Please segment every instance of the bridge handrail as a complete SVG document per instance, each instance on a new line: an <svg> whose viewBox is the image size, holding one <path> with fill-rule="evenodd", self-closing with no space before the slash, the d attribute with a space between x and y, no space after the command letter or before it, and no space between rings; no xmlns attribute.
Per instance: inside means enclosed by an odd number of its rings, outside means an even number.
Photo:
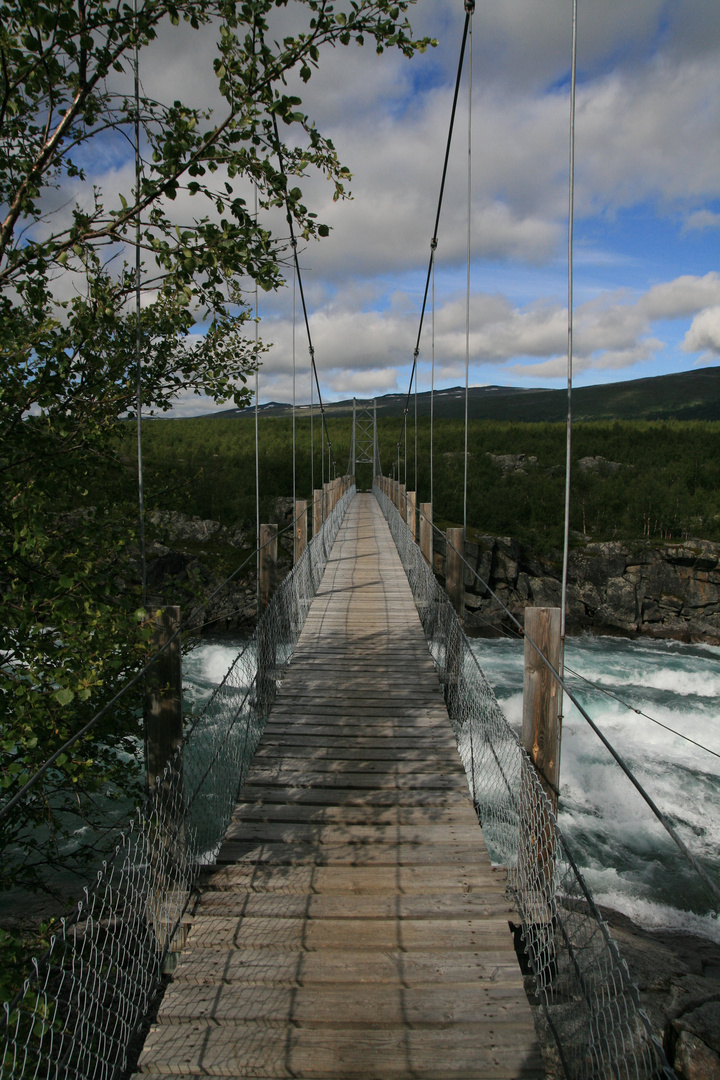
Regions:
<svg viewBox="0 0 720 1080"><path fill-rule="evenodd" d="M375 485L373 490L393 535L444 690L449 715L491 859L508 870L508 888L521 918L522 943L549 1026L555 1038L568 1080L596 1080L601 1076L650 1078L675 1076L640 1002L639 994L574 859L531 762L502 711L461 626L451 602L422 555L409 528L391 500Z"/></svg>
<svg viewBox="0 0 720 1080"><path fill-rule="evenodd" d="M163 977L185 941L184 917L202 868L214 861L263 729L279 682L297 641L346 510L355 492L354 483L338 502L289 575L279 585L248 646L242 649L208 707L194 724L183 745L121 835L113 857L106 861L71 917L62 920L45 954L33 961L33 970L14 1000L3 1005L0 1022L5 1047L0 1051L0 1079L116 1080L128 1069L130 1045L149 1013Z"/></svg>

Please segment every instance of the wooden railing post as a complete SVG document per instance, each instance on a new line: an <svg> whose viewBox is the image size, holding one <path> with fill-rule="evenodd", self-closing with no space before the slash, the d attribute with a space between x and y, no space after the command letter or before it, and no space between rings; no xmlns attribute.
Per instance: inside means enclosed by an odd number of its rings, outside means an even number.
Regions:
<svg viewBox="0 0 720 1080"><path fill-rule="evenodd" d="M162 777L168 763L174 760L176 751L182 747L183 733L182 708L182 662L180 633L175 639L154 662L148 674L145 709L147 732L146 777L148 790L153 789ZM156 652L167 643L180 626L180 607L169 606L156 611L153 621L152 651ZM180 759L179 766L182 775L182 764ZM173 775L173 784L178 779Z"/></svg>
<svg viewBox="0 0 720 1080"><path fill-rule="evenodd" d="M422 554L429 567L433 570L433 538L432 515L432 502L421 503L420 509L421 513L420 520L420 545Z"/></svg>
<svg viewBox="0 0 720 1080"><path fill-rule="evenodd" d="M295 504L294 556L294 564L298 563L307 545L308 529L307 500L297 500Z"/></svg>
<svg viewBox="0 0 720 1080"><path fill-rule="evenodd" d="M322 489L315 489L313 492L313 537L318 535L322 527L323 517L323 493Z"/></svg>
<svg viewBox="0 0 720 1080"><path fill-rule="evenodd" d="M259 616L264 612L269 603L275 588L277 563L277 524L261 524L259 536L260 548L260 609Z"/></svg>
<svg viewBox="0 0 720 1080"><path fill-rule="evenodd" d="M407 520L406 490L406 485L402 482L398 487L398 506L400 514L404 521Z"/></svg>
<svg viewBox="0 0 720 1080"><path fill-rule="evenodd" d="M544 789L554 809L557 805L559 745L560 737L558 721L559 703L559 684L543 662L529 639L533 641L554 667L559 671L561 608L527 607L525 611L525 632L522 743L535 766Z"/></svg>
<svg viewBox="0 0 720 1080"><path fill-rule="evenodd" d="M410 529L413 541L417 541L417 525L416 502L416 491L407 492L407 522Z"/></svg>
<svg viewBox="0 0 720 1080"><path fill-rule="evenodd" d="M449 528L446 532L446 590L461 623L464 615L464 565L460 556L464 554L464 528Z"/></svg>
<svg viewBox="0 0 720 1080"><path fill-rule="evenodd" d="M331 511L331 482L326 482L323 486L323 522L327 519Z"/></svg>
<svg viewBox="0 0 720 1080"><path fill-rule="evenodd" d="M145 709L147 739L146 752L146 779L148 790L153 793L156 825L155 838L149 849L148 860L152 875L147 901L147 917L159 951L165 950L164 973L174 970L177 955L185 946L186 928L184 924L178 926L167 916L167 892L177 886L173 869L183 860L185 846L183 774L182 659L180 633L173 638L180 626L180 607L169 606L155 612L151 647L154 652L168 644L154 662L147 675Z"/></svg>
<svg viewBox="0 0 720 1080"><path fill-rule="evenodd" d="M522 764L520 789L520 831L518 853L518 874L533 902L524 910L525 921L532 925L534 961L543 982L551 983L557 976L555 900L557 885L557 837L550 814L549 805L557 813L559 742L558 708L559 704L559 684L542 660L531 639L555 668L559 671L561 608L529 608L525 609L525 635L522 743L533 765ZM532 773L533 769L550 803L540 800Z"/></svg>
<svg viewBox="0 0 720 1080"><path fill-rule="evenodd" d="M274 699L275 687L276 643L271 619L263 617L270 602L275 587L277 568L277 524L261 524L259 537L260 541L260 608L257 635L257 662L256 691L258 703L262 712L266 715Z"/></svg>

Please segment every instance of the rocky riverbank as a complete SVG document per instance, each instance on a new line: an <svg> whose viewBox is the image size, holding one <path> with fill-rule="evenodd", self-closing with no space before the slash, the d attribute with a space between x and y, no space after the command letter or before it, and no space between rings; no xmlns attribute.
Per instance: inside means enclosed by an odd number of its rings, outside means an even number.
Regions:
<svg viewBox="0 0 720 1080"><path fill-rule="evenodd" d="M575 536L569 562L568 599L568 628L570 632L614 633L720 644L720 544L702 540L654 545L649 543L591 542ZM465 626L469 633L491 635L501 633L510 624L506 615L478 578L482 580L522 624L525 606L560 606L562 553L539 554L512 538L486 535L466 544L466 558L478 576L466 570ZM173 512L156 512L150 516L152 539L149 549L148 584L153 601L186 605L225 580L229 566L251 553L255 542L249 531ZM255 569L252 561L245 572L208 605L205 632L245 630L253 625L257 614ZM281 535L278 568L279 579L291 568L291 532ZM442 536L435 533L435 570L442 579L445 567L445 545ZM275 516L282 528L289 521L291 499L279 499Z"/></svg>
<svg viewBox="0 0 720 1080"><path fill-rule="evenodd" d="M640 1005L679 1080L720 1080L720 944L698 936L670 931L644 929L619 912L605 908L600 911L640 994ZM566 1080L554 1038L534 989L534 982L531 974L526 974L526 986L543 1052L547 1080Z"/></svg>
<svg viewBox="0 0 720 1080"><path fill-rule="evenodd" d="M602 913L609 926L641 996L641 1003L680 1080L720 1080L720 944L694 935L675 931L645 930L623 915L605 908Z"/></svg>
<svg viewBox="0 0 720 1080"><path fill-rule="evenodd" d="M202 610L200 630L202 634L233 632L250 635L255 626L257 614L257 585L254 533L242 528L229 528L218 522L169 511L155 511L148 515L149 532L147 581L149 604L180 604L184 617L223 584L235 569L248 563ZM278 578L282 578L292 566L291 547L292 535L279 537ZM277 518L285 525L290 500L279 500Z"/></svg>
<svg viewBox="0 0 720 1080"><path fill-rule="evenodd" d="M697 540L661 545L588 542L576 537L570 555L568 571L568 630L616 633L720 644L720 544ZM540 555L510 537L481 536L478 541L466 544L466 558L478 575L522 624L525 606L560 606L562 557L560 552ZM470 571L466 571L466 629L479 634L496 633L509 623L500 606ZM435 570L444 574L444 542L436 533Z"/></svg>

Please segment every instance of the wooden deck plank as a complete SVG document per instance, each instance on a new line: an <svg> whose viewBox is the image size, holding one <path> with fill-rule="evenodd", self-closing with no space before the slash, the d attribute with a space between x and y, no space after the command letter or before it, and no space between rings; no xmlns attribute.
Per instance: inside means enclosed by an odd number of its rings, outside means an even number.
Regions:
<svg viewBox="0 0 720 1080"><path fill-rule="evenodd" d="M348 510L216 861L203 875L199 902L189 918L186 945L140 1059L142 1074L341 1080L541 1077L544 1073L507 921L514 915L504 892L504 875L492 867L471 801L436 673L395 547L374 498L360 495Z"/></svg>
<svg viewBox="0 0 720 1080"><path fill-rule="evenodd" d="M516 1020L413 1028L405 1022L389 1029L302 1028L288 1024L281 1035L257 1022L238 1021L228 1026L195 1021L184 1025L181 1044L171 1025L158 1025L149 1035L144 1054L146 1071L163 1075L184 1074L269 1078L284 1077L315 1077L329 1080L366 1080L370 1077L395 1078L478 1080L485 1078L516 1080L539 1076L539 1053L529 1053L524 1044L530 1032Z"/></svg>

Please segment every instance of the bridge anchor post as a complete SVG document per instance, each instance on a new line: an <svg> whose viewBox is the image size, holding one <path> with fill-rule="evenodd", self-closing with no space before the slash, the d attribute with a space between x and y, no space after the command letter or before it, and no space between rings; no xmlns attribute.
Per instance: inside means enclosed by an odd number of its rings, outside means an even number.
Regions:
<svg viewBox="0 0 720 1080"><path fill-rule="evenodd" d="M165 953L164 971L174 971L176 955L184 948L186 933L184 923L176 927L173 909L178 908L181 887L176 869L183 864L185 847L185 807L183 767L182 662L180 627L180 607L172 605L156 611L153 620L152 650L162 650L147 675L145 705L146 740L145 757L147 791L154 802L153 829L148 835L148 862L152 876L147 901L147 918L155 937L158 953Z"/></svg>
<svg viewBox="0 0 720 1080"><path fill-rule="evenodd" d="M463 622L464 612L465 587L464 578L464 566L461 556L464 556L465 543L464 528L449 528L446 532L446 590L461 623Z"/></svg>
<svg viewBox="0 0 720 1080"><path fill-rule="evenodd" d="M543 654L557 671L560 665L561 608L526 607L525 614L524 668L522 743L535 767L542 785L555 812L557 808L559 746L560 736L558 719L559 709L559 684L542 660L539 653Z"/></svg>
<svg viewBox="0 0 720 1080"><path fill-rule="evenodd" d="M277 524L260 524L260 607L257 634L257 664L256 689L258 702L263 712L267 712L274 699L275 687L276 643L272 626L266 614L275 587L277 568Z"/></svg>
<svg viewBox="0 0 720 1080"><path fill-rule="evenodd" d="M523 893L531 898L524 913L524 938L533 953L537 974L543 985L552 984L557 973L555 937L556 931L555 904L556 891L557 841L549 806L556 815L558 802L559 720L559 684L541 658L540 653L559 671L561 610L557 608L527 607L525 611L525 638L522 743L528 757L523 760L520 787L520 832L518 858L518 875L523 880ZM540 788L546 794L547 802L540 794Z"/></svg>
<svg viewBox="0 0 720 1080"><path fill-rule="evenodd" d="M420 510L420 546L423 557L430 568L434 570L433 559L433 549L432 502L421 503Z"/></svg>
<svg viewBox="0 0 720 1080"><path fill-rule="evenodd" d="M416 491L408 491L406 496L407 512L407 522L414 542L417 542L417 524L416 501Z"/></svg>
<svg viewBox="0 0 720 1080"><path fill-rule="evenodd" d="M314 489L313 494L313 537L317 536L322 527L323 517L323 493L322 489Z"/></svg>
<svg viewBox="0 0 720 1080"><path fill-rule="evenodd" d="M299 500L295 502L294 556L294 564L298 563L307 545L308 529L307 500Z"/></svg>

